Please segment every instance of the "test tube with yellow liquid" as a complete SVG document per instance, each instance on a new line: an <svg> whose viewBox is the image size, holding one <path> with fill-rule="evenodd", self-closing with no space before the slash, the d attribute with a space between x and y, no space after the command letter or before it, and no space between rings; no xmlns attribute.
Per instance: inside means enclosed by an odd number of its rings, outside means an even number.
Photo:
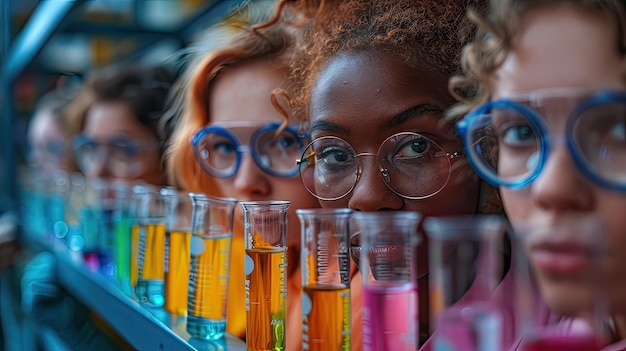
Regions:
<svg viewBox="0 0 626 351"><path fill-rule="evenodd" d="M191 255L190 248L192 213L192 202L188 192L181 192L171 187L165 187L161 189L161 195L164 199L165 211L165 224L166 228L165 243L165 262L164 266L165 274L165 283L164 287L165 299L164 306L165 310L172 314L179 315L184 315L187 313L189 268Z"/></svg>
<svg viewBox="0 0 626 351"><path fill-rule="evenodd" d="M164 277L165 233L165 222L163 200L159 193L157 188L150 186L146 186L146 190L138 195L138 221L133 234L137 236L137 280L135 288L135 293L138 300L141 304L150 307L162 307L164 303Z"/></svg>
<svg viewBox="0 0 626 351"><path fill-rule="evenodd" d="M290 201L259 201L257 202L240 202L244 212L245 262L244 260L245 279L246 319L247 323L246 336L247 351L285 351L286 302L287 290L286 286L287 218L287 211Z"/></svg>
<svg viewBox="0 0 626 351"><path fill-rule="evenodd" d="M190 265L188 289L187 320L187 332L194 338L213 340L221 339L225 334L231 245L234 210L238 200L230 198L220 198L210 197L200 193L190 193L190 197L193 205L190 248Z"/></svg>
<svg viewBox="0 0 626 351"><path fill-rule="evenodd" d="M296 213L301 223L301 259L303 292L302 297L302 326L303 330L302 345L302 350L321 351L351 351L351 333L350 278L349 223L352 211L345 209L297 209Z"/></svg>

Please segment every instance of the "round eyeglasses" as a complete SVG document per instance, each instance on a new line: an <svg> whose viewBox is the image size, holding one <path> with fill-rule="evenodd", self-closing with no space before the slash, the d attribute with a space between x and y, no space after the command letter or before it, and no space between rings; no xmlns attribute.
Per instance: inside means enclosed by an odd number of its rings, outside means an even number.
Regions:
<svg viewBox="0 0 626 351"><path fill-rule="evenodd" d="M516 189L528 186L539 176L545 166L554 140L550 140L549 127L545 120L536 110L516 100L503 99L488 102L478 107L457 124L457 131L463 137L465 149L472 165L481 177L496 187L502 186ZM626 190L626 92L604 91L583 98L577 97L547 95L542 97L540 93L523 100L547 111L546 116L566 110L569 114L565 128L565 142L578 169L589 179L599 186L622 191Z"/></svg>
<svg viewBox="0 0 626 351"><path fill-rule="evenodd" d="M377 154L369 153L357 153L352 146L341 138L330 136L321 137L313 141L307 146L298 162L301 178L307 190L320 200L337 200L349 194L355 187L362 172L362 167L358 158L365 156L376 157L382 178L389 189L396 194L407 199L416 200L430 197L441 191L449 181L451 174L451 160L464 154L460 151L449 154L440 146L423 135L412 132L402 132L393 135L386 139L380 146Z"/></svg>
<svg viewBox="0 0 626 351"><path fill-rule="evenodd" d="M280 123L269 123L255 130L251 137L248 145L241 143L235 132L245 129L253 129L253 127L233 127L227 128L216 125L206 127L198 131L191 139L191 143L196 160L205 172L219 178L229 178L236 174L241 164L244 152L249 152L257 165L260 169L271 176L284 177L294 177L297 173L296 160L301 153L306 142L304 137L295 126L288 125L283 127Z"/></svg>
<svg viewBox="0 0 626 351"><path fill-rule="evenodd" d="M158 147L156 143L147 143L129 139L123 136L116 136L107 141L98 141L81 133L79 133L72 138L72 144L75 158L80 169L84 174L91 175L97 175L103 167L115 177L124 178L134 177L142 172L149 165L139 157L141 152L148 149L155 149Z"/></svg>

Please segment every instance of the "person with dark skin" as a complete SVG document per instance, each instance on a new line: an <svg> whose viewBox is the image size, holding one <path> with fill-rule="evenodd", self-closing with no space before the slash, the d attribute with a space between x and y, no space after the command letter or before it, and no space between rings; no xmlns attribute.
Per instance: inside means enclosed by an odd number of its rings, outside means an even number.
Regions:
<svg viewBox="0 0 626 351"><path fill-rule="evenodd" d="M313 142L303 155L300 166L301 176L306 187L327 208L349 208L355 211L417 211L425 217L485 213L501 213L497 191L479 180L465 158L461 141L454 131L454 124L446 121L444 112L456 102L448 90L448 79L460 70L459 61L463 44L472 39L474 28L465 15L468 8L484 9L483 1L369 1L363 0L341 1L286 1L279 3L279 11L296 10L308 19L302 40L291 67L291 73L297 87L292 101L299 115L310 125ZM429 325L428 276L428 244L425 240L418 247L418 282L420 338L421 351L430 349L429 338L434 329ZM355 272L351 278L352 310L352 350L361 350L361 276ZM418 159L419 167L411 167L408 173L385 174L386 170L396 166L384 164L404 157ZM331 172L340 168L345 171L337 178ZM334 166L319 172L319 167Z"/></svg>

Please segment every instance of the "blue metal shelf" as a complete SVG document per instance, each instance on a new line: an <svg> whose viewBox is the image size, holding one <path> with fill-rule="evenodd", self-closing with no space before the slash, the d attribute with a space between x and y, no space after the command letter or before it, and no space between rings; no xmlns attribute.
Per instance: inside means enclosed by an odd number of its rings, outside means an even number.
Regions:
<svg viewBox="0 0 626 351"><path fill-rule="evenodd" d="M140 350L169 351L182 351L186 350L195 351L246 351L245 342L228 334L223 340L212 342L190 338L186 331L185 317L172 315L161 309L150 310L143 307L103 277L72 261L67 256L65 251L57 255L58 264L58 274L61 285L83 304L104 319L110 327L135 349Z"/></svg>

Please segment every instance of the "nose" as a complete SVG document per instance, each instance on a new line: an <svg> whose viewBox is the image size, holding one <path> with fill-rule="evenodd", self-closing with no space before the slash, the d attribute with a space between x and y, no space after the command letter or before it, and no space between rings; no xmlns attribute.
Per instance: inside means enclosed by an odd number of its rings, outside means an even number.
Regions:
<svg viewBox="0 0 626 351"><path fill-rule="evenodd" d="M271 186L267 178L268 176L258 167L249 153L244 153L242 159L240 167L234 177L234 187L237 192L241 194L252 195L268 195L271 191Z"/></svg>
<svg viewBox="0 0 626 351"><path fill-rule="evenodd" d="M380 171L380 167L374 156L361 157L361 173L354 188L351 193L347 195L349 198L348 207L354 210L361 211L400 210L404 205L404 200L399 196L391 191L384 182Z"/></svg>
<svg viewBox="0 0 626 351"><path fill-rule="evenodd" d="M108 154L100 150L94 154L92 159L88 161L90 164L89 171L89 175L94 176L100 178L108 178L113 176L109 169L107 165L108 161Z"/></svg>
<svg viewBox="0 0 626 351"><path fill-rule="evenodd" d="M554 212L579 211L589 210L593 203L592 187L594 186L579 170L576 166L569 151L565 145L562 144L552 149L542 171L532 184L531 192L533 201L540 208Z"/></svg>

